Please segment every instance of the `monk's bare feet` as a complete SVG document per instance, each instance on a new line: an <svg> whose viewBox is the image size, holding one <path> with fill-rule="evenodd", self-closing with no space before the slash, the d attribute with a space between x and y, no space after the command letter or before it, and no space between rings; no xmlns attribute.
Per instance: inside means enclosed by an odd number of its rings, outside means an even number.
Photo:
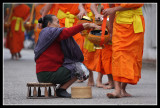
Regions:
<svg viewBox="0 0 160 108"><path fill-rule="evenodd" d="M122 97L131 97L132 95L128 93L124 90L121 90L121 93Z"/></svg>
<svg viewBox="0 0 160 108"><path fill-rule="evenodd" d="M94 86L94 82L93 73L94 72L90 71L88 81L87 86Z"/></svg>
<svg viewBox="0 0 160 108"><path fill-rule="evenodd" d="M16 57L15 60L19 60L19 57Z"/></svg>
<svg viewBox="0 0 160 108"><path fill-rule="evenodd" d="M97 81L96 83L96 87L101 88L102 88L106 85L101 84L103 83Z"/></svg>
<svg viewBox="0 0 160 108"><path fill-rule="evenodd" d="M12 54L11 58L13 61L14 57L14 54Z"/></svg>
<svg viewBox="0 0 160 108"><path fill-rule="evenodd" d="M104 83L104 85L109 85L109 82L105 82L107 83Z"/></svg>
<svg viewBox="0 0 160 108"><path fill-rule="evenodd" d="M87 87L88 86L94 86L94 81L88 81Z"/></svg>
<svg viewBox="0 0 160 108"><path fill-rule="evenodd" d="M106 96L109 98L121 98L122 96L120 92L117 92L115 91L111 93L107 93Z"/></svg>
<svg viewBox="0 0 160 108"><path fill-rule="evenodd" d="M15 59L18 60L19 60L19 57L17 52L15 55Z"/></svg>
<svg viewBox="0 0 160 108"><path fill-rule="evenodd" d="M20 59L22 57L19 51L18 56Z"/></svg>
<svg viewBox="0 0 160 108"><path fill-rule="evenodd" d="M103 86L104 89L114 89L114 83L112 82L107 82L110 83L106 86Z"/></svg>
<svg viewBox="0 0 160 108"><path fill-rule="evenodd" d="M20 59L19 58L15 52L14 55L13 53L11 59L16 60Z"/></svg>

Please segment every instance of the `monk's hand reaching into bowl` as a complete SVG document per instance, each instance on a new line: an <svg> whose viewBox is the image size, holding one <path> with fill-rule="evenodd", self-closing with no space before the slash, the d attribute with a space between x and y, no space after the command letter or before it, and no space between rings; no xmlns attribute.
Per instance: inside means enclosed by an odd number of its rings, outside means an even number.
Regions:
<svg viewBox="0 0 160 108"><path fill-rule="evenodd" d="M102 21L103 19L102 20L103 16L104 15L99 14L95 14L95 20L98 21Z"/></svg>
<svg viewBox="0 0 160 108"><path fill-rule="evenodd" d="M92 23L83 23L84 30L85 29L89 29L93 30L96 29L100 30L101 28L101 26L96 25L98 24Z"/></svg>

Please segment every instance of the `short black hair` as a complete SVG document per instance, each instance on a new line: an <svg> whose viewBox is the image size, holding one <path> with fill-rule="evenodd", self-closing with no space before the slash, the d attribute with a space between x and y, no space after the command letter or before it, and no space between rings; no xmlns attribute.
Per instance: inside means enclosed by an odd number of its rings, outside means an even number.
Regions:
<svg viewBox="0 0 160 108"><path fill-rule="evenodd" d="M48 27L47 26L49 21L50 22L52 23L53 21L52 16L56 16L55 15L49 14L47 15L45 15L42 19L41 17L38 21L38 23L42 23L42 28Z"/></svg>

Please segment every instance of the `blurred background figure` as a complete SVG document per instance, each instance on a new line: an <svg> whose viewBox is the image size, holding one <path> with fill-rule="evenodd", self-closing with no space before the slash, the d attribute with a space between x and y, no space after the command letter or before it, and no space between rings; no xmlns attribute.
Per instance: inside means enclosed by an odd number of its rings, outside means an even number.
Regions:
<svg viewBox="0 0 160 108"><path fill-rule="evenodd" d="M9 15L7 16L6 17L6 21L5 19L6 23L4 24L8 24L8 28L4 27L5 31L7 31L7 34L5 47L9 49L11 54L11 59L16 59L17 61L20 57L21 59L21 54L20 52L24 46L23 45L24 40L25 38L24 33L25 29L23 25L25 20L27 20L28 15L29 17L30 11L30 7L28 5L24 4L12 4Z"/></svg>
<svg viewBox="0 0 160 108"><path fill-rule="evenodd" d="M38 40L39 34L41 31L40 27L39 29L38 26L38 21L41 17L41 10L44 8L45 4L41 4L35 3L34 12L35 17L34 22L34 33L32 37L33 38L34 38L36 44Z"/></svg>

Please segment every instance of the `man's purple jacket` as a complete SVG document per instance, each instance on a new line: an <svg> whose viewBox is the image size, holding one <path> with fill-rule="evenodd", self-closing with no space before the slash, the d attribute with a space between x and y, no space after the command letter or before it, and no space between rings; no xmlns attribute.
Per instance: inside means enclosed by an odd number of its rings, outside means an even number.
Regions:
<svg viewBox="0 0 160 108"><path fill-rule="evenodd" d="M77 69L76 70L76 66L75 63L78 62L83 62L84 58L83 54L78 45L75 41L72 36L67 39L61 41L61 48L64 54L64 62L62 66L66 67L68 69L72 72L73 75ZM39 35L39 38L36 45L34 49L35 57L36 58L34 58L36 62L36 60L48 47L52 44L59 35L63 29L63 28L46 27L43 29L42 30Z"/></svg>

